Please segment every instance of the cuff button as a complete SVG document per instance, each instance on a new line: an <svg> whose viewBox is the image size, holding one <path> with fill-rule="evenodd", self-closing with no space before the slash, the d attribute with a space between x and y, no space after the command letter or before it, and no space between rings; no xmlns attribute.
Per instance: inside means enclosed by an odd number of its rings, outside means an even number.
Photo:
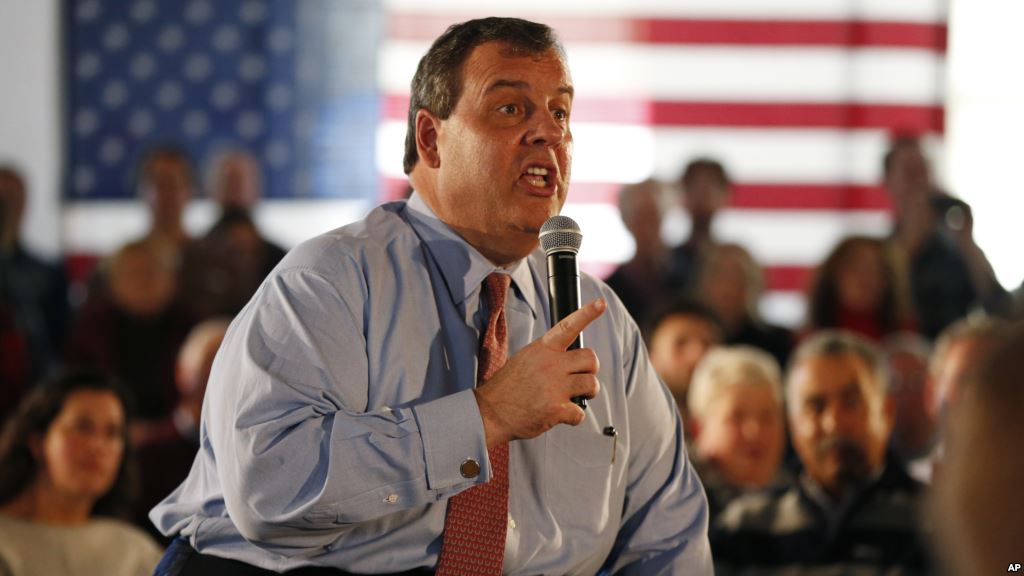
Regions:
<svg viewBox="0 0 1024 576"><path fill-rule="evenodd" d="M467 479L472 479L477 477L480 472L480 465L475 459L469 458L460 465L460 472L463 477Z"/></svg>

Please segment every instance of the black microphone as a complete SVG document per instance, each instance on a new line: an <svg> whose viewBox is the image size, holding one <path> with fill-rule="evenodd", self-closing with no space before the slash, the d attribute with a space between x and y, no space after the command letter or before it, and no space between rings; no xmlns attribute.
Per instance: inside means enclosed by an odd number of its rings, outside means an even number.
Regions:
<svg viewBox="0 0 1024 576"><path fill-rule="evenodd" d="M540 243L547 257L547 267L549 290L549 305L553 325L580 308L580 280L577 254L583 238L578 224L569 217L557 215L548 219L540 229ZM587 398L583 396L572 397L572 402L583 409L587 409ZM581 333L567 349L571 350L583 347Z"/></svg>

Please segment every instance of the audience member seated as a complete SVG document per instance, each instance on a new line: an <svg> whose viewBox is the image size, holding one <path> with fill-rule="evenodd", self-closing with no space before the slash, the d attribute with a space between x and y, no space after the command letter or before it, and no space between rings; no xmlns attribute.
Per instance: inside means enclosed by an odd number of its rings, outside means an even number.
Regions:
<svg viewBox="0 0 1024 576"><path fill-rule="evenodd" d="M930 167L917 138L901 137L892 142L883 162L884 184L892 201L894 212L894 226L892 242L906 264L914 310L920 331L933 340L946 326L963 317L974 307L981 306L991 312L1005 313L1010 306L1008 294L999 284L987 259L973 239L973 221L968 204L940 191L934 186Z"/></svg>
<svg viewBox="0 0 1024 576"><path fill-rule="evenodd" d="M116 378L127 386L134 399L139 419L132 428L133 444L145 443L150 436L159 435L157 423L170 416L177 399L174 382L175 359L188 327L173 306L176 287L176 269L171 251L165 243L137 241L120 248L109 261L104 279L82 307L72 329L67 357L68 365L95 369Z"/></svg>
<svg viewBox="0 0 1024 576"><path fill-rule="evenodd" d="M929 362L931 346L923 336L912 332L900 332L889 337L882 343L889 379L889 394L895 406L895 422L890 447L901 462L912 462L929 454L933 448L936 432L936 424L933 413L929 408L932 387L929 378ZM927 481L910 468L908 473L920 481Z"/></svg>
<svg viewBox="0 0 1024 576"><path fill-rule="evenodd" d="M886 394L885 368L879 351L870 343L852 334L825 330L804 342L796 351L787 379L787 407L792 440L804 469L795 485L772 493L753 493L740 496L722 511L711 530L712 549L720 574L743 572L763 574L813 569L835 574L923 572L928 560L919 532L918 503L923 490L886 451L894 416L894 406Z"/></svg>
<svg viewBox="0 0 1024 576"><path fill-rule="evenodd" d="M949 422L945 432L946 458L941 477L936 478L933 505L940 551L950 574L1001 574L1019 572L1024 541L1024 500L1021 496L1021 488L1024 484L1024 461L1021 457L1020 441L1024 436L1024 421L1021 417L1021 408L1024 404L1024 388L1021 384L1021 375L1024 371L1024 324L1018 323L1008 330L988 361L979 365L974 373L964 378L959 402L948 411Z"/></svg>
<svg viewBox="0 0 1024 576"><path fill-rule="evenodd" d="M719 161L709 158L697 158L687 164L680 179L683 206L690 218L690 235L684 242L672 250L668 278L674 294L688 294L695 289L697 277L706 250L717 243L713 235L713 222L717 212L727 205L731 192L731 183L725 168Z"/></svg>
<svg viewBox="0 0 1024 576"><path fill-rule="evenodd" d="M200 413L207 383L214 358L230 322L224 318L214 318L205 321L192 329L181 348L177 358L175 377L179 398L172 416L166 420L161 434L152 434L147 443L138 447L137 453L142 475L142 493L133 515L136 524L147 527L158 540L163 538L148 520L148 512L176 488L187 476L199 446Z"/></svg>
<svg viewBox="0 0 1024 576"><path fill-rule="evenodd" d="M173 145L163 144L149 148L138 165L135 184L137 195L146 202L150 211L150 228L142 239L148 242L164 243L170 247L176 260L180 258L191 239L184 227L184 213L189 201L195 194L197 186L193 161L184 149Z"/></svg>
<svg viewBox="0 0 1024 576"><path fill-rule="evenodd" d="M830 253L817 270L808 297L808 332L826 329L839 329L856 333L875 342L880 342L888 335L913 328L914 324L909 309L909 298L901 268L894 263L882 240L864 236L850 236L841 241Z"/></svg>
<svg viewBox="0 0 1024 576"><path fill-rule="evenodd" d="M14 167L0 166L0 424L14 408L23 394L55 366L61 350L68 316L67 282L61 268L47 263L28 252L20 242L19 235L26 199L25 179Z"/></svg>
<svg viewBox="0 0 1024 576"><path fill-rule="evenodd" d="M640 183L623 187L618 196L618 206L623 223L635 241L635 253L631 260L621 265L606 279L606 283L616 292L626 308L641 327L646 327L650 312L657 309L669 300L669 291L666 275L670 252L661 237L661 228L664 215L667 209L668 197L661 183L650 179Z"/></svg>
<svg viewBox="0 0 1024 576"><path fill-rule="evenodd" d="M190 318L196 321L220 315L234 316L248 301L266 276L286 253L283 249L261 235L253 219L252 210L262 195L261 167L252 156L242 151L232 150L216 157L211 167L210 194L222 209L219 218L206 235L190 245L185 252L181 275L181 301Z"/></svg>
<svg viewBox="0 0 1024 576"><path fill-rule="evenodd" d="M926 405L932 418L940 429L944 426L945 413L957 405L963 383L973 377L974 372L986 363L1007 335L1008 325L1005 320L984 316L970 316L954 323L944 330L937 341L930 360L930 388L926 396L928 401ZM910 468L914 477L929 483L942 466L944 448L941 442L930 453L910 462Z"/></svg>
<svg viewBox="0 0 1024 576"><path fill-rule="evenodd" d="M781 366L785 365L793 345L793 336L788 330L767 323L760 317L759 304L763 289L763 281L761 269L747 250L736 244L725 244L708 248L699 273L698 286L698 297L712 309L723 322L725 329L725 344L745 344L759 348L771 354Z"/></svg>
<svg viewBox="0 0 1024 576"><path fill-rule="evenodd" d="M40 385L27 395L6 427L0 440L0 538L0 575L19 576L71 574L117 576L150 575L161 557L161 550L144 532L116 518L126 511L129 482L125 399L121 391L103 377L82 373L69 373Z"/></svg>
<svg viewBox="0 0 1024 576"><path fill-rule="evenodd" d="M765 352L749 346L715 347L705 355L696 368L688 397L689 412L695 433L693 458L708 497L712 521L728 503L741 493L785 485L791 480L780 466L786 441L780 369L775 360Z"/></svg>
<svg viewBox="0 0 1024 576"><path fill-rule="evenodd" d="M695 368L710 348L722 342L722 330L721 323L712 311L700 303L688 300L678 300L666 305L653 316L648 332L650 336L648 346L649 354L652 365L671 392L683 417L688 443L693 437L693 424L688 413L687 396Z"/></svg>

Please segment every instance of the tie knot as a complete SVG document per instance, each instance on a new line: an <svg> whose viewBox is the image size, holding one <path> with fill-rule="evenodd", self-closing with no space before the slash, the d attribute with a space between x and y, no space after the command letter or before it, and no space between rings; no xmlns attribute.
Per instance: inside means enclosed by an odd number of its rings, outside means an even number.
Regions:
<svg viewBox="0 0 1024 576"><path fill-rule="evenodd" d="M504 308L508 289L511 282L511 277L506 274L495 272L488 275L484 283L484 290L488 305L493 314L496 311Z"/></svg>

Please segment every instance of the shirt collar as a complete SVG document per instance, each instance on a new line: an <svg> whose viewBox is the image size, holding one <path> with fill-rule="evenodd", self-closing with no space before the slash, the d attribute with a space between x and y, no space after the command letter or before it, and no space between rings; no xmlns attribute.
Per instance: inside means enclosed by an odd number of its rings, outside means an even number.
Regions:
<svg viewBox="0 0 1024 576"><path fill-rule="evenodd" d="M411 225L423 241L440 270L454 304L464 309L466 300L480 289L486 277L495 271L511 275L515 295L528 305L535 319L538 312L535 307L536 295L528 258L524 258L507 268L497 267L441 220L437 216L418 193L414 191L405 205Z"/></svg>

